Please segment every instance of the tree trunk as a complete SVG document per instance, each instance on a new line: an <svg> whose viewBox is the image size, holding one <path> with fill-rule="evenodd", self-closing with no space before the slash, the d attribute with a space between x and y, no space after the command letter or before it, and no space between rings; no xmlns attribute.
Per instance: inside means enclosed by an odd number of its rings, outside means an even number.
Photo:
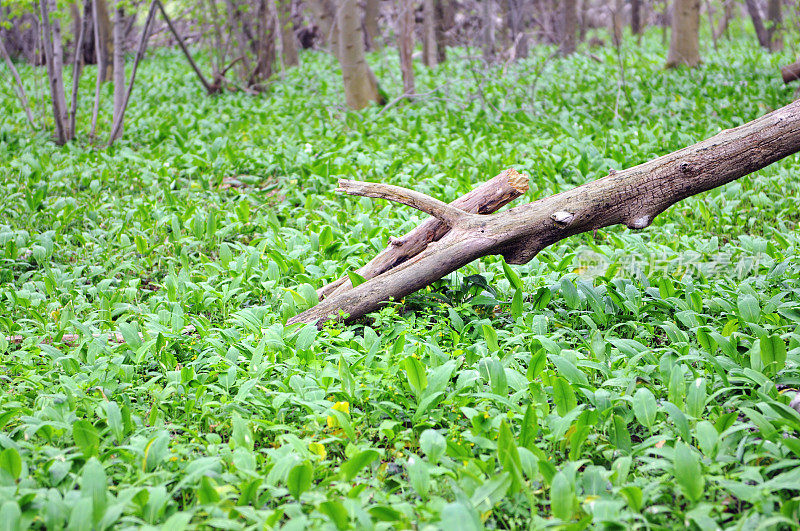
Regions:
<svg viewBox="0 0 800 531"><path fill-rule="evenodd" d="M438 56L436 30L437 24L436 15L435 0L423 0L423 63L429 67L435 67L438 63Z"/></svg>
<svg viewBox="0 0 800 531"><path fill-rule="evenodd" d="M483 52L485 63L490 63L494 60L495 46L495 19L494 0L483 0L482 4L483 4L482 22L483 26Z"/></svg>
<svg viewBox="0 0 800 531"><path fill-rule="evenodd" d="M338 58L340 51L339 37L340 33L337 23L337 7L334 3L334 0L309 0L308 4L325 43L331 52ZM340 4L343 0L338 0Z"/></svg>
<svg viewBox="0 0 800 531"><path fill-rule="evenodd" d="M275 58L275 19L269 8L267 0L258 0L258 5L256 19L256 34L251 41L251 46L253 50L256 61L256 65L250 76L247 84L251 87L255 87L267 80L272 75Z"/></svg>
<svg viewBox="0 0 800 531"><path fill-rule="evenodd" d="M753 24L759 44L764 48L768 50L770 49L770 45L769 36L763 22L763 20L756 0L745 0L745 2Z"/></svg>
<svg viewBox="0 0 800 531"><path fill-rule="evenodd" d="M83 61L82 63L83 41L85 36L90 29L90 24L87 22L91 20L90 12L84 12L82 16L77 2L73 3L74 9L75 22L77 30L77 39L75 45L72 73L72 87L69 116L68 135L73 139L76 134L76 124L79 82L82 71Z"/></svg>
<svg viewBox="0 0 800 531"><path fill-rule="evenodd" d="M434 0L435 28L435 32L437 59L437 63L440 64L446 61L447 55L446 49L447 45L447 32L450 29L447 25L447 8L446 4L449 0Z"/></svg>
<svg viewBox="0 0 800 531"><path fill-rule="evenodd" d="M2 39L0 39L0 56L2 56L5 63L13 78L15 92L26 115L28 121L32 129L36 129L35 121L33 116L31 107L29 101L17 69L16 68L7 51Z"/></svg>
<svg viewBox="0 0 800 531"><path fill-rule="evenodd" d="M634 35L639 35L641 32L641 0L631 0L631 30Z"/></svg>
<svg viewBox="0 0 800 531"><path fill-rule="evenodd" d="M675 0L672 17L672 30L668 55L666 65L669 69L678 65L686 65L690 67L695 67L700 63L699 48L699 30L700 0Z"/></svg>
<svg viewBox="0 0 800 531"><path fill-rule="evenodd" d="M41 25L42 39L48 75L56 133L56 144L63 145L70 139L67 116L67 108L63 78L63 53L61 40L60 23L58 19L50 20L50 14L55 12L56 7L55 0L40 0Z"/></svg>
<svg viewBox="0 0 800 531"><path fill-rule="evenodd" d="M564 0L563 5L563 35L561 39L560 53L565 56L574 53L576 48L577 20L577 0Z"/></svg>
<svg viewBox="0 0 800 531"><path fill-rule="evenodd" d="M781 0L768 0L768 16L769 26L767 31L770 44L770 49L773 51L778 51L783 49L782 28L782 4Z"/></svg>
<svg viewBox="0 0 800 531"><path fill-rule="evenodd" d="M379 50L379 38L380 36L378 24L378 19L380 11L380 0L365 0L364 17L364 28L367 44L367 48L370 50Z"/></svg>
<svg viewBox="0 0 800 531"><path fill-rule="evenodd" d="M398 45L401 69L405 97L411 97L415 94L414 77L412 55L413 51L414 23L414 4L413 0L400 0L398 19Z"/></svg>
<svg viewBox="0 0 800 531"><path fill-rule="evenodd" d="M363 35L361 28L361 21L356 0L339 0L337 21L339 48L339 59L342 71L346 100L347 104L351 109L358 110L362 109L372 102L382 103L382 99L379 94L376 79L365 58Z"/></svg>
<svg viewBox="0 0 800 531"><path fill-rule="evenodd" d="M525 28L525 23L528 6L524 0L508 0L508 5L507 9L508 17L508 26L509 26L513 43L513 56L515 59L528 57L529 50L528 37Z"/></svg>
<svg viewBox="0 0 800 531"><path fill-rule="evenodd" d="M100 66L101 78L103 82L111 81L113 76L113 48L112 26L107 5L106 0L94 0L94 23L96 27L95 36L97 40L98 60L98 65Z"/></svg>
<svg viewBox="0 0 800 531"><path fill-rule="evenodd" d="M116 3L113 30L114 47L113 60L113 80L114 86L112 123L116 123L120 119L120 126L116 128L117 132L116 136L112 136L109 142L112 143L123 134L123 126L121 120L123 110L125 95L125 69L124 10L122 6L122 0L117 0Z"/></svg>
<svg viewBox="0 0 800 531"><path fill-rule="evenodd" d="M348 194L388 199L412 206L433 216L450 227L450 231L415 257L360 285L327 298L317 305L290 319L288 323L315 323L320 327L327 319L338 319L341 311L353 319L374 311L391 298L397 301L483 256L500 253L510 265L527 263L542 249L570 236L622 223L632 229L645 229L656 216L680 200L723 185L800 151L800 100L744 125L724 131L704 141L626 170L610 172L608 176L564 192L493 215L471 214L418 192L383 184L341 180L339 191Z"/></svg>
<svg viewBox="0 0 800 531"><path fill-rule="evenodd" d="M614 0L614 6L612 12L612 32L615 46L620 46L623 36L623 20L624 0Z"/></svg>
<svg viewBox="0 0 800 531"><path fill-rule="evenodd" d="M281 46L281 55L284 67L297 66L300 62L297 55L297 47L294 36L294 28L292 24L292 4L291 0L275 0L275 9L278 14L278 24L280 24Z"/></svg>
<svg viewBox="0 0 800 531"><path fill-rule="evenodd" d="M729 22L733 15L733 7L732 0L725 0L723 3L723 13L716 28L713 29L713 35L717 41L724 33L727 37Z"/></svg>

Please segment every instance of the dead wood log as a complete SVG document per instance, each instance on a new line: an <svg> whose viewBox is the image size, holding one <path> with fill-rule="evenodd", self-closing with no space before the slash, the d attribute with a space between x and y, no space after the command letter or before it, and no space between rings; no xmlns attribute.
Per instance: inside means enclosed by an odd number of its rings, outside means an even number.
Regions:
<svg viewBox="0 0 800 531"><path fill-rule="evenodd" d="M726 184L800 151L800 100L746 124L723 132L696 144L622 171L610 170L607 176L567 191L492 215L473 214L420 193L379 183L363 183L341 179L338 190L348 194L386 198L411 206L434 216L452 228L445 236L414 257L352 289L330 296L315 306L291 318L288 323L316 323L319 327L328 319L341 319L343 314L355 319L375 310L391 299L397 300L424 287L480 257L492 254L502 255L509 264L527 264L541 249L573 235L622 223L632 229L644 229L659 214L680 200Z"/></svg>
<svg viewBox="0 0 800 531"><path fill-rule="evenodd" d="M781 68L781 72L782 78L784 83L787 84L800 79L800 61L785 66Z"/></svg>
<svg viewBox="0 0 800 531"><path fill-rule="evenodd" d="M363 278L369 280L402 263L424 251L428 244L439 240L450 230L449 226L435 217L431 217L401 238L392 238L389 245L367 264L355 272ZM528 177L511 169L502 172L451 203L451 205L469 213L487 214L492 213L524 194L528 189ZM353 288L348 276L344 276L333 282L318 289L316 294L320 300L332 295Z"/></svg>

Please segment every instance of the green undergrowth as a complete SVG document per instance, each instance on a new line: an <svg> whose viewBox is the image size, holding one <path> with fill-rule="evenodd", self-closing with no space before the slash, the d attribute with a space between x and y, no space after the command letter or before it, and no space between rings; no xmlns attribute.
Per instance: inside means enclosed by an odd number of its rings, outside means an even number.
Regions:
<svg viewBox="0 0 800 531"><path fill-rule="evenodd" d="M566 60L538 47L526 61L486 67L459 50L433 71L416 65L418 99L355 113L344 110L340 77L330 56L310 51L259 98L233 93L208 98L178 53L161 50L147 57L140 69L122 141L105 150L86 143L94 69L83 79L79 141L58 149L43 132L31 135L7 84L0 94L0 525L16 528L250 527L393 529L411 528L678 527L797 528L800 503L800 416L788 406L800 382L800 263L798 158L788 158L741 180L675 205L642 232L616 227L568 239L544 251L527 265L508 267L497 257L486 258L352 325L285 327L285 320L312 303L315 288L356 268L422 218L415 210L375 200L333 194L339 176L408 186L449 201L510 166L531 175L529 202L678 149L789 103L793 94L777 74L793 53L764 54L749 35L705 50L703 66L663 71L664 48L656 31L637 44L628 38L620 57L612 47L582 50ZM393 51L369 57L387 94L402 90ZM19 66L41 114L37 70ZM108 130L110 117L101 114L100 130ZM105 341L115 331L123 341Z"/></svg>

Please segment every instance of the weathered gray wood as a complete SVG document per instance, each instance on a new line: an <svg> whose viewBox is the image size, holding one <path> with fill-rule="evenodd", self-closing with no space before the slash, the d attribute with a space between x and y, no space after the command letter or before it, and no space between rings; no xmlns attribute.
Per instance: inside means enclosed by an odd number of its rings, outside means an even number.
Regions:
<svg viewBox="0 0 800 531"><path fill-rule="evenodd" d="M449 225L434 217L430 217L410 232L399 238L392 238L388 247L375 256L370 262L355 272L367 280L373 278L421 253L429 244L442 238L450 229ZM449 204L465 212L485 214L493 213L528 191L528 177L511 169L502 172ZM317 290L317 295L320 300L326 297L352 288L349 277L345 276Z"/></svg>
<svg viewBox="0 0 800 531"><path fill-rule="evenodd" d="M611 171L605 177L567 191L493 215L463 213L444 237L413 258L354 288L334 295L289 320L289 323L317 323L340 318L340 312L356 318L375 310L390 299L397 300L422 288L482 256L499 253L511 264L525 264L544 248L569 236L621 223L633 229L644 229L659 214L678 201L723 185L800 151L800 100L746 124L723 132L696 144L623 171Z"/></svg>

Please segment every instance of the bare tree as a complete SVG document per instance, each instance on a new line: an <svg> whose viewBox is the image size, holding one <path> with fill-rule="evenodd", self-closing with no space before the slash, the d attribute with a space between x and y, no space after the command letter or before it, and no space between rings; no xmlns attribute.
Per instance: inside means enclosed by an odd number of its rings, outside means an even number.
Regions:
<svg viewBox="0 0 800 531"><path fill-rule="evenodd" d="M438 65L438 41L436 33L437 31L437 15L436 11L435 0L423 0L423 29L422 33L423 37L423 63L430 67ZM401 9L405 9L403 6Z"/></svg>
<svg viewBox="0 0 800 531"><path fill-rule="evenodd" d="M781 35L782 29L782 0L768 0L768 8L767 12L769 25L767 29L767 34L770 44L770 49L773 51L777 51L783 49L783 40Z"/></svg>
<svg viewBox="0 0 800 531"><path fill-rule="evenodd" d="M291 0L275 0L278 23L280 27L281 54L284 67L296 66L299 62L291 15Z"/></svg>
<svg viewBox="0 0 800 531"><path fill-rule="evenodd" d="M14 80L14 90L23 110L32 129L36 129L35 121L33 117L32 110L19 74L7 51L2 39L0 39L0 54L3 58Z"/></svg>
<svg viewBox="0 0 800 531"><path fill-rule="evenodd" d="M668 56L666 63L666 67L674 67L678 65L696 66L700 63L699 48L699 30L700 0L675 0L672 18L672 31Z"/></svg>
<svg viewBox="0 0 800 531"><path fill-rule="evenodd" d="M634 35L640 35L641 31L641 0L631 0L631 30Z"/></svg>
<svg viewBox="0 0 800 531"><path fill-rule="evenodd" d="M339 0L336 22L338 27L339 59L343 77L346 101L349 107L355 110L359 110L365 107L371 102L382 103L382 98L379 93L376 79L365 58L364 42L357 2L356 0Z"/></svg>
<svg viewBox="0 0 800 531"><path fill-rule="evenodd" d="M484 60L488 63L493 62L495 51L495 0L483 0L482 4L483 8L482 14L483 36L483 52Z"/></svg>
<svg viewBox="0 0 800 531"><path fill-rule="evenodd" d="M403 81L404 93L405 97L412 97L415 92L412 56L413 51L414 21L414 4L413 0L400 0L398 18L398 45L402 77Z"/></svg>
<svg viewBox="0 0 800 531"><path fill-rule="evenodd" d="M525 31L525 23L528 7L526 0L508 0L507 17L511 36L513 43L513 54L514 58L523 58L527 57L529 52L528 37Z"/></svg>
<svg viewBox="0 0 800 531"><path fill-rule="evenodd" d="M578 21L577 10L577 0L564 0L563 5L563 22L562 26L563 30L563 34L559 50L562 55L569 55L575 52L576 47L577 25Z"/></svg>
<svg viewBox="0 0 800 531"><path fill-rule="evenodd" d="M368 49L375 50L379 49L379 32L378 21L380 9L380 0L365 0L364 17L364 30Z"/></svg>
<svg viewBox="0 0 800 531"><path fill-rule="evenodd" d="M59 19L50 20L50 14L54 12L56 7L55 0L39 0L41 19L42 40L44 49L56 132L56 143L62 145L72 139L69 135L69 126L67 116L67 108L63 77L63 54Z"/></svg>
<svg viewBox="0 0 800 531"><path fill-rule="evenodd" d="M770 42L769 35L764 25L762 16L756 0L744 0L752 21L756 35L760 45L764 48L768 50L770 49Z"/></svg>

